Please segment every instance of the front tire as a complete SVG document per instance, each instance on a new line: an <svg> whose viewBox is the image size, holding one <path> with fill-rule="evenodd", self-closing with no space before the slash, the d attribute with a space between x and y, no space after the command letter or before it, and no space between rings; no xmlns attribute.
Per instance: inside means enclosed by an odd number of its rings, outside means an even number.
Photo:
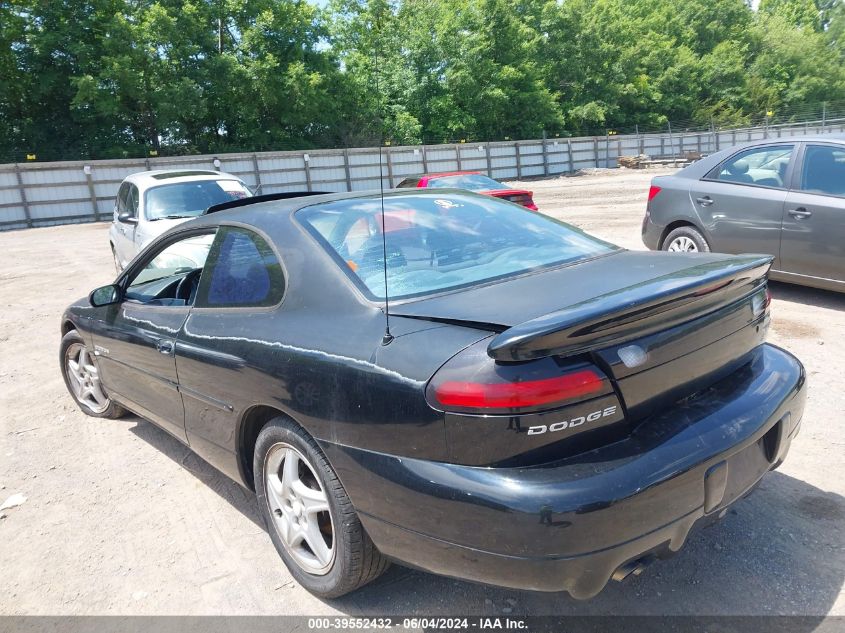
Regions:
<svg viewBox="0 0 845 633"><path fill-rule="evenodd" d="M60 360L62 373L67 389L82 411L90 416L111 419L116 419L125 415L125 410L110 399L101 383L98 369L93 360L93 354L77 331L71 329L62 339L60 349Z"/></svg>
<svg viewBox="0 0 845 633"><path fill-rule="evenodd" d="M665 251L674 252L684 252L689 253L700 252L705 253L711 250L706 238L693 226L686 225L677 228L670 232L664 240L661 249Z"/></svg>
<svg viewBox="0 0 845 633"><path fill-rule="evenodd" d="M273 543L291 574L308 591L321 598L335 598L355 590L380 576L390 563L380 554L364 530L340 481L315 441L291 420L279 417L268 422L257 438L253 463L254 481L260 512Z"/></svg>

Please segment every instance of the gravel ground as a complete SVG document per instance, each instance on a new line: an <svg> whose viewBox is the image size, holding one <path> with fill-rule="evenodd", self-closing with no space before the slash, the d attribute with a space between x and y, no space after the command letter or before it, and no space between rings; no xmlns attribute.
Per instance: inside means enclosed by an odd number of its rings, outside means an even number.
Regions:
<svg viewBox="0 0 845 633"><path fill-rule="evenodd" d="M108 422L84 416L64 389L58 368L59 317L66 304L113 278L105 223L0 233L0 503L18 492L27 498L23 504L0 513L0 614L476 614L480 615L659 614L845 614L843 587L845 576L845 466L842 376L845 370L845 295L774 284L772 341L795 353L807 365L811 391L802 429L785 464L748 499L736 505L723 522L694 534L679 556L653 565L642 576L610 585L594 600L580 603L563 594L542 594L500 589L447 579L395 566L373 585L342 599L324 603L294 584L262 529L253 496L225 478L164 432L135 416ZM639 232L649 178L656 173L618 170L521 183L533 190L541 210L627 248L640 249Z"/></svg>

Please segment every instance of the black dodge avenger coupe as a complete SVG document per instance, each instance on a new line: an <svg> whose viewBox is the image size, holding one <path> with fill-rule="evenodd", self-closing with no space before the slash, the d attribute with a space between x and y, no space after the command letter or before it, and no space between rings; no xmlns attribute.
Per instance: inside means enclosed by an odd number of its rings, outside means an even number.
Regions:
<svg viewBox="0 0 845 633"><path fill-rule="evenodd" d="M764 341L769 322L768 256L628 252L512 203L467 192L443 189L322 195L260 202L208 213L165 233L140 253L115 281L68 308L62 320L61 367L69 391L86 414L112 419L130 410L160 426L235 481L254 490L270 537L291 573L305 588L322 597L338 597L374 579L393 561L449 576L522 589L562 591L582 599L680 549L694 525L716 518L782 462L800 426L805 400L805 375L799 360Z"/></svg>

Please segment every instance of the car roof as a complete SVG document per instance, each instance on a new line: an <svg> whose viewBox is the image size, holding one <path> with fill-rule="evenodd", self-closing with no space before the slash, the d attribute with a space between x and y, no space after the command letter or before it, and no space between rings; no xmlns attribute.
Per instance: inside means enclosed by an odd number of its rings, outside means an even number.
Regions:
<svg viewBox="0 0 845 633"><path fill-rule="evenodd" d="M452 171L450 172L444 172L428 173L423 175L424 177L433 178L464 175L485 175L478 171Z"/></svg>
<svg viewBox="0 0 845 633"><path fill-rule="evenodd" d="M131 174L124 179L124 182L131 182L141 189L145 189L160 185L209 180L229 179L236 180L241 180L237 176L225 172L221 172L210 170L188 170L184 169L178 170L152 170L139 172Z"/></svg>
<svg viewBox="0 0 845 633"><path fill-rule="evenodd" d="M832 133L830 134L822 134L794 136L772 137L765 139L761 139L741 144L748 146L795 142L819 142L832 141L836 143L841 143L845 142L845 133Z"/></svg>
<svg viewBox="0 0 845 633"><path fill-rule="evenodd" d="M449 176L472 175L487 175L480 171L469 170L469 171L464 170L462 171L436 172L417 174L409 174L401 177L401 181L413 179L420 179L425 178L430 179Z"/></svg>

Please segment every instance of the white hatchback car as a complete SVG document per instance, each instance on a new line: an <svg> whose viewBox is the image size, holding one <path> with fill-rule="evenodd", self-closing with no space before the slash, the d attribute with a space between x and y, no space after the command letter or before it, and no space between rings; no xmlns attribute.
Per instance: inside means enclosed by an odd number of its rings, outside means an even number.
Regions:
<svg viewBox="0 0 845 633"><path fill-rule="evenodd" d="M201 214L211 205L252 196L251 192L245 183L234 175L215 171L181 170L156 170L131 174L122 182L118 191L109 238L116 269L119 273L150 241L173 226Z"/></svg>

